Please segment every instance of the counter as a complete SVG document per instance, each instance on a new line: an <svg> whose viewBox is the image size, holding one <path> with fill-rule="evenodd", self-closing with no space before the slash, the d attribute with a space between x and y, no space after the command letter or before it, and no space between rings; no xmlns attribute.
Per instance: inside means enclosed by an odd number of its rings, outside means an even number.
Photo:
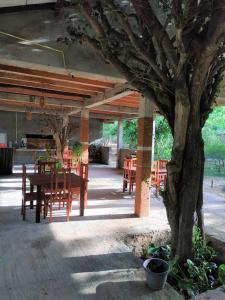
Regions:
<svg viewBox="0 0 225 300"><path fill-rule="evenodd" d="M17 148L19 149L14 149L14 165L23 164L34 164L38 156L45 156L46 154L46 149L35 149ZM53 156L55 153L55 149L51 150Z"/></svg>

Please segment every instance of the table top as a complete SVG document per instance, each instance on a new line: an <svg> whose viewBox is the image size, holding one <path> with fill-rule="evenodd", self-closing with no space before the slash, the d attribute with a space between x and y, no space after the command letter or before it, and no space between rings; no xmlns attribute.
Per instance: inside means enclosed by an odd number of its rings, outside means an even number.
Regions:
<svg viewBox="0 0 225 300"><path fill-rule="evenodd" d="M37 186L35 185L42 186L49 185L51 182L51 178L50 174L40 174L36 173L34 174L27 174L27 177L30 181L32 185ZM86 182L89 181L85 179L76 174L72 173L71 174L71 185L72 187L81 186L79 185ZM64 181L63 174L60 174L58 178L59 182L63 182Z"/></svg>

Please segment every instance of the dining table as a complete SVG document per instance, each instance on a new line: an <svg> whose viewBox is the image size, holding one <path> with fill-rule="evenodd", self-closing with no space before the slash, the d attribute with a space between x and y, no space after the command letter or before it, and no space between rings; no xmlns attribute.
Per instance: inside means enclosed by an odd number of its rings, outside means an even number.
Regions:
<svg viewBox="0 0 225 300"><path fill-rule="evenodd" d="M51 183L51 175L49 174L41 174L36 173L32 174L28 174L27 177L29 180L31 185L37 187L37 194L36 215L36 223L40 223L41 207L42 202L43 198L42 191L43 188L50 185ZM80 187L80 207L79 205L80 212L80 216L84 216L84 209L86 204L87 198L87 186L88 180L83 178L77 174L71 173L71 188L75 188ZM64 180L64 178L63 174L60 174L58 178L58 182L63 184Z"/></svg>

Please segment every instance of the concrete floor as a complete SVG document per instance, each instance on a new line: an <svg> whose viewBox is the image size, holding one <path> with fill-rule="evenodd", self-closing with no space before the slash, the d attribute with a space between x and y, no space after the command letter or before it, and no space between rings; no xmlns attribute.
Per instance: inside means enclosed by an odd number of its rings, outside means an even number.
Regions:
<svg viewBox="0 0 225 300"><path fill-rule="evenodd" d="M21 190L21 179L19 169L15 169L15 175L0 178L0 300L34 300L45 299L49 300L66 299L106 299L150 299L170 300L181 299L168 285L162 292L150 292L143 280L144 276L140 261L131 254L131 249L124 244L124 238L127 234L144 233L168 228L165 210L160 199L152 198L151 203L151 214L149 218L140 219L133 217L133 209L134 203L133 196L121 192L122 178L120 172L106 166L96 165L90 167L89 204L84 217L79 217L77 203L74 204L73 214L70 222L65 222L65 214L63 210L55 211L52 225L48 223L48 219L38 224L34 223L34 210L28 210L27 220L23 222L20 216ZM207 218L207 228L224 235L224 214L225 206L223 197L214 198L212 202L210 193L206 193L205 197L206 201L205 209Z"/></svg>

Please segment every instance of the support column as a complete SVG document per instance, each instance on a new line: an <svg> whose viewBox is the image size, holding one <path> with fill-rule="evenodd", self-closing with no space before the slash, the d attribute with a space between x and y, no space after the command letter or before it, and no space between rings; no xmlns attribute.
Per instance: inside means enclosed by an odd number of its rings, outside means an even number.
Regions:
<svg viewBox="0 0 225 300"><path fill-rule="evenodd" d="M149 185L150 181L151 167L151 159L152 141L153 119L153 105L151 101L141 96L139 105L138 128L138 138L137 157L136 180L135 210L135 214L140 217L145 217L149 215L150 197Z"/></svg>
<svg viewBox="0 0 225 300"><path fill-rule="evenodd" d="M81 160L84 164L88 164L89 162L89 150L88 152L89 144L89 110L85 109L81 111L80 128L80 142L82 145L82 153ZM86 181L84 188L84 204L83 209L86 208L87 208L88 194L88 184Z"/></svg>
<svg viewBox="0 0 225 300"><path fill-rule="evenodd" d="M155 117L153 114L153 122L152 137L152 147L151 160L154 161L155 155Z"/></svg>
<svg viewBox="0 0 225 300"><path fill-rule="evenodd" d="M89 110L85 109L81 111L80 128L80 142L82 145L82 156L81 158L83 163L88 164L89 155L88 151L89 143Z"/></svg>
<svg viewBox="0 0 225 300"><path fill-rule="evenodd" d="M119 168L119 162L120 156L119 158L120 150L123 146L123 129L122 120L118 120L118 124L117 137L117 168Z"/></svg>

